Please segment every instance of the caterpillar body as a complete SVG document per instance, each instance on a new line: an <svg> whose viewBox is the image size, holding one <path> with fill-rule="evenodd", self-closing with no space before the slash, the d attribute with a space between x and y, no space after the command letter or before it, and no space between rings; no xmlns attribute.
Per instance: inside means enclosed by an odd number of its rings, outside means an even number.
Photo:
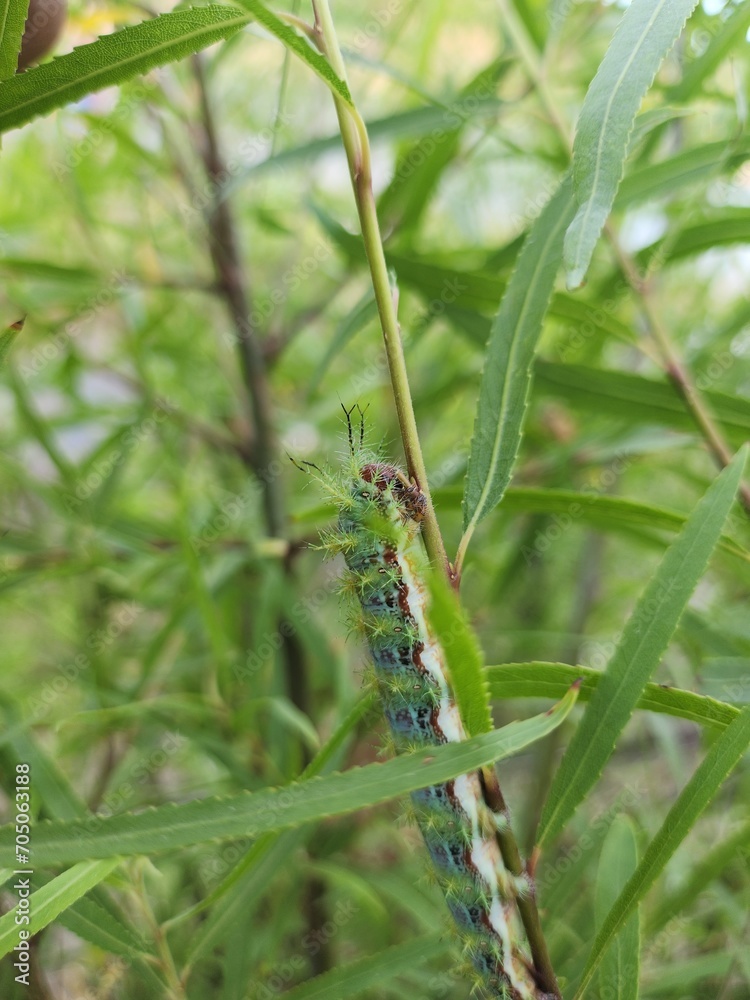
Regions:
<svg viewBox="0 0 750 1000"><path fill-rule="evenodd" d="M429 625L425 584L426 558L419 539L420 525L426 510L425 496L397 467L377 461L362 463L352 449L352 468L347 488L334 491L340 509L338 531L328 544L343 553L348 569L348 585L361 606L361 624L374 664L385 713L399 750L465 740L466 734L455 699L442 650ZM499 820L484 801L479 773L475 772L413 793L412 799L421 831L451 912L486 995L507 1000L546 1000L535 983L531 964L524 953L515 900L522 888L504 866L496 838Z"/></svg>

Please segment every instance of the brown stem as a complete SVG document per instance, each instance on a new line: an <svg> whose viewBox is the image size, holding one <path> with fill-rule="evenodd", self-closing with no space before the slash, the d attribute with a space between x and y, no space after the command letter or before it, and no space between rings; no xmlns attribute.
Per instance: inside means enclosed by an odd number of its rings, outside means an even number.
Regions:
<svg viewBox="0 0 750 1000"><path fill-rule="evenodd" d="M612 225L607 223L605 230L624 276L634 293L640 297L641 308L648 332L659 352L662 367L683 401L688 412L696 424L719 468L724 469L732 460L732 453L720 427L693 381L689 370L683 363L668 331L662 323L653 305L650 281L642 278L630 256L622 248ZM739 495L744 508L750 515L750 486L743 482L740 486Z"/></svg>
<svg viewBox="0 0 750 1000"><path fill-rule="evenodd" d="M252 458L252 467L261 484L266 523L269 534L279 536L283 533L284 512L279 471L276 467L276 441L272 416L272 406L263 350L251 323L249 297L244 275L236 229L228 197L215 198L208 210L208 220L210 250L220 290L235 329L240 361L247 390L255 434ZM200 98L203 132L202 155L207 177L217 186L226 174L206 82L202 58L195 54L193 62Z"/></svg>
<svg viewBox="0 0 750 1000"><path fill-rule="evenodd" d="M561 1000L561 995L550 957L538 910L535 891L527 895L519 895L516 900L519 912L527 937L539 987L557 1000ZM498 831L497 837L504 863L509 872L515 876L525 875L533 881L533 871L524 865L515 836L509 824ZM500 788L497 776L492 768L483 768L480 773L486 802L493 812L508 816L508 810Z"/></svg>

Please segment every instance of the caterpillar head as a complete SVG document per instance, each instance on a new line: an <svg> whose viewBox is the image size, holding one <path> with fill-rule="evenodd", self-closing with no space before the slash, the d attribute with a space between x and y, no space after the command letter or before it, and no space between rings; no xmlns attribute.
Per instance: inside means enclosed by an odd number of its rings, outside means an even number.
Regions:
<svg viewBox="0 0 750 1000"><path fill-rule="evenodd" d="M366 493L374 496L391 497L399 507L403 518L412 520L419 523L424 519L427 509L427 501L419 486L409 481L403 472L398 467L386 463L373 462L363 465L359 471L359 482L355 486L362 496ZM372 494L369 487L373 487L376 493Z"/></svg>

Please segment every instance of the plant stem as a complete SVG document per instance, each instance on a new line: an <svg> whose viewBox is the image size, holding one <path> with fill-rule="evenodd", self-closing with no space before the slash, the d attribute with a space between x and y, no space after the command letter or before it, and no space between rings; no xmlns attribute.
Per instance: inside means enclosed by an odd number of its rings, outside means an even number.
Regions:
<svg viewBox="0 0 750 1000"><path fill-rule="evenodd" d="M365 124L356 109L347 104L335 93L334 100L351 177L355 200L383 335L390 376L408 470L427 499L427 511L422 530L427 552L433 564L444 567L450 581L455 586L458 578L448 560L432 501L413 407L400 330L381 237L372 182L370 146ZM346 71L327 0L313 0L315 19L314 29L320 50L328 57L333 70L346 82Z"/></svg>
<svg viewBox="0 0 750 1000"><path fill-rule="evenodd" d="M606 232L621 269L630 287L639 295L643 314L649 333L658 349L665 372L684 402L687 409L704 438L709 449L721 470L731 462L733 455L719 427L681 359L669 333L662 323L654 307L649 281L642 279L629 255L622 249L612 226L607 222ZM739 496L745 509L750 514L750 486L743 482L740 486Z"/></svg>
<svg viewBox="0 0 750 1000"><path fill-rule="evenodd" d="M657 360L676 389L720 468L726 467L732 459L732 453L718 425L694 383L689 371L680 359L679 354L668 332L661 322L653 305L649 283L641 277L632 259L622 248L613 226L609 221L605 226L605 233L627 282L639 299L646 327L659 355ZM572 133L547 84L542 63L537 57L526 28L507 0L500 0L508 30L552 124L570 155L573 149ZM740 499L746 510L750 514L750 486L742 482L740 489Z"/></svg>
<svg viewBox="0 0 750 1000"><path fill-rule="evenodd" d="M551 961L538 910L535 891L528 895L517 895L516 901L529 945L536 975L541 989L557 1000L561 1000L561 995ZM515 836L509 822L497 832L497 839L505 866L513 876L526 875L533 887L533 876L531 871L523 862ZM481 768L481 778L485 800L494 813L508 815L508 809L501 791L496 773L493 768Z"/></svg>
<svg viewBox="0 0 750 1000"><path fill-rule="evenodd" d="M271 398L262 348L250 321L249 295L246 288L235 223L227 198L217 198L209 210L208 221L211 254L220 290L236 332L240 361L247 390L255 434L251 465L261 485L267 530L271 536L283 536L284 510L280 476L273 468L277 450L273 423ZM204 143L202 152L206 173L211 181L218 184L225 173L201 56L195 55L193 62L200 97Z"/></svg>
<svg viewBox="0 0 750 1000"><path fill-rule="evenodd" d="M433 564L444 566L451 584L457 588L458 575L449 563L431 500L411 397L399 327L380 232L372 183L370 149L365 125L356 109L348 106L334 93L335 105L350 171L359 218L384 338L386 352L408 468L427 498L428 510L423 527L425 545ZM560 995L542 929L534 894L518 898L518 906L531 950L537 977L542 988L557 999ZM319 46L340 78L346 81L346 71L327 0L312 0ZM514 834L508 825L497 837L505 865L515 875L522 875L525 870ZM490 807L500 812L507 812L495 771L487 768L482 776Z"/></svg>

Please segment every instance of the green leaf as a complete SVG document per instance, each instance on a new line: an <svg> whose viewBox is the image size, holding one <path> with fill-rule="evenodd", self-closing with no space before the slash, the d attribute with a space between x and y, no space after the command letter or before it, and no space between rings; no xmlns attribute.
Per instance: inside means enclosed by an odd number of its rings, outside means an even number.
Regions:
<svg viewBox="0 0 750 1000"><path fill-rule="evenodd" d="M37 823L34 836L34 859L37 866L121 855L148 854L171 850L216 838L251 837L336 815L346 814L488 765L513 754L552 731L565 719L575 701L575 689L549 712L457 744L448 744L401 756L385 763L370 765L276 789L219 797L109 817L92 817L86 821ZM13 860L14 826L0 827L0 864Z"/></svg>
<svg viewBox="0 0 750 1000"><path fill-rule="evenodd" d="M745 868L747 854L750 844L750 822L746 822L732 835L712 848L693 869L685 881L672 892L660 898L658 906L651 914L646 925L646 933L652 937L675 916L688 907L700 894L708 889L713 881L717 878L734 862L738 862L741 867Z"/></svg>
<svg viewBox="0 0 750 1000"><path fill-rule="evenodd" d="M447 167L459 153L462 133L476 112L476 103L493 97L498 83L512 65L511 59L498 59L482 69L462 90L451 106L444 109L444 120L427 135L408 145L400 155L394 169L391 181L378 200L378 214L384 231L395 229L402 235L419 224ZM461 115L460 104L468 100L473 111L465 115Z"/></svg>
<svg viewBox="0 0 750 1000"><path fill-rule="evenodd" d="M279 861L296 848L300 838L299 831L286 831L285 833L269 832L259 837L219 884L197 904L174 919L180 922L196 915L226 896L221 906L215 906L194 937L191 949L191 962L195 963L201 955L212 948L225 937L228 926L242 913L247 913L247 898L260 899L265 888L279 868ZM375 703L375 693L362 696L342 721L325 745L321 748L302 773L299 780L305 780L327 771L338 756L358 724Z"/></svg>
<svg viewBox="0 0 750 1000"><path fill-rule="evenodd" d="M723 781L740 760L750 743L750 706L725 730L712 746L669 812L658 832L649 845L640 864L623 889L598 933L575 999L582 998L607 948L663 869L718 790Z"/></svg>
<svg viewBox="0 0 750 1000"><path fill-rule="evenodd" d="M460 714L468 735L473 736L490 732L493 727L488 686L484 671L481 649L455 593L442 573L430 572L428 578L430 601L428 611L428 620L445 653L448 668Z"/></svg>
<svg viewBox="0 0 750 1000"><path fill-rule="evenodd" d="M521 698L539 698L560 699L576 680L581 680L579 700L584 703L589 702L603 675L600 671L579 665L534 661L490 666L486 669L492 699ZM645 687L636 707L640 709L673 716L706 726L725 728L739 716L739 708L693 692L649 682Z"/></svg>
<svg viewBox="0 0 750 1000"><path fill-rule="evenodd" d="M337 326L326 350L310 380L307 390L307 400L311 399L316 392L322 379L331 363L344 349L354 336L370 322L377 317L377 307L372 289L368 288L358 302Z"/></svg>
<svg viewBox="0 0 750 1000"><path fill-rule="evenodd" d="M24 927L32 934L36 933L53 921L56 917L109 875L121 863L119 858L109 858L105 860L82 862L53 879L30 896L30 923ZM19 926L15 923L16 909L0 917L0 957L10 953L19 940Z"/></svg>
<svg viewBox="0 0 750 1000"><path fill-rule="evenodd" d="M448 951L449 944L444 935L434 934L388 948L371 956L358 960L316 977L285 993L285 1000L349 1000L362 995L362 991L375 989L379 996L386 983L390 982L398 976L409 972L427 962L433 962Z"/></svg>
<svg viewBox="0 0 750 1000"><path fill-rule="evenodd" d="M23 319L14 323L5 330L0 336L0 369L2 369L7 362L7 358L13 343L23 328L24 324Z"/></svg>
<svg viewBox="0 0 750 1000"><path fill-rule="evenodd" d="M636 263L645 270L652 267L652 261L656 259L660 266L708 251L716 247L747 243L750 239L750 217L746 209L730 209L714 212L709 219L683 228L675 235L671 234L647 247L635 255Z"/></svg>
<svg viewBox="0 0 750 1000"><path fill-rule="evenodd" d="M619 815L614 820L608 832L602 849L597 876L595 907L597 925L601 927L638 863L638 853L636 837L631 821L625 816ZM638 992L640 959L640 919L637 910L628 919L603 955L600 973L601 992L613 1000L637 1000Z"/></svg>
<svg viewBox="0 0 750 1000"><path fill-rule="evenodd" d="M94 944L102 950L121 955L131 960L136 959L147 963L150 957L144 941L137 937L130 928L123 924L94 900L88 897L80 899L58 916L58 922L84 940Z"/></svg>
<svg viewBox="0 0 750 1000"><path fill-rule="evenodd" d="M252 17L299 57L339 96L349 105L353 106L352 98L346 83L338 77L331 67L327 59L313 49L289 24L282 20L259 0L237 0L238 3L250 13Z"/></svg>
<svg viewBox="0 0 750 1000"><path fill-rule="evenodd" d="M630 136L638 109L662 61L678 37L698 0L633 0L623 16L605 56L588 90L578 122L573 152L573 173L578 210L566 234L564 254L568 287L572 289L580 286L584 280L595 246L612 206L623 172Z"/></svg>
<svg viewBox="0 0 750 1000"><path fill-rule="evenodd" d="M572 186L568 177L538 217L528 236L492 327L480 389L465 487L464 520L465 538L469 538L477 524L501 499L510 479L522 436L524 418L532 381L531 368L560 260L563 234L573 212Z"/></svg>
<svg viewBox="0 0 750 1000"><path fill-rule="evenodd" d="M713 483L688 520L682 532L666 553L626 624L616 649L606 668L558 769L543 809L539 831L539 845L549 842L565 825L598 779L639 699L648 680L659 663L690 597L718 540L737 491L748 451L744 447Z"/></svg>
<svg viewBox="0 0 750 1000"><path fill-rule="evenodd" d="M745 160L750 153L750 138L741 134L733 144L723 141L708 143L681 152L658 163L648 163L630 173L622 180L614 206L619 209L648 200L663 197L673 197L680 187L703 182L720 173L736 170Z"/></svg>
<svg viewBox="0 0 750 1000"><path fill-rule="evenodd" d="M248 23L249 18L232 7L220 5L210 5L205 7L187 9L161 15L153 19L102 37L50 62L13 77L0 86L0 132L21 127L40 115L46 114L102 88L118 84L156 67L177 60L233 35Z"/></svg>
<svg viewBox="0 0 750 1000"><path fill-rule="evenodd" d="M750 22L750 6L742 1L736 5L733 12L721 25L702 54L687 64L680 82L667 90L668 99L682 102L688 101L699 92L704 81L714 72L735 46L744 42Z"/></svg>
<svg viewBox="0 0 750 1000"><path fill-rule="evenodd" d="M560 516L562 530L574 523L584 523L598 526L608 531L619 530L628 531L634 527L679 532L687 519L687 514L658 506L602 493L588 493L569 490L522 487L509 487L503 499L502 513L511 514L535 512ZM433 496L441 508L454 509L461 501L461 488L453 486L434 490ZM728 535L723 534L719 544L723 550L745 561L750 561L750 552Z"/></svg>
<svg viewBox="0 0 750 1000"><path fill-rule="evenodd" d="M4 81L12 77L16 73L24 28L28 13L29 0L0 0L0 81Z"/></svg>
<svg viewBox="0 0 750 1000"><path fill-rule="evenodd" d="M640 376L577 365L558 364L537 360L535 367L535 391L546 392L565 399L574 407L584 409L588 412L607 413L628 418L629 422L657 423L683 430L693 430L695 425L681 398L671 383L654 381ZM734 444L738 446L750 436L750 401L743 398L709 390L704 393L705 399Z"/></svg>

